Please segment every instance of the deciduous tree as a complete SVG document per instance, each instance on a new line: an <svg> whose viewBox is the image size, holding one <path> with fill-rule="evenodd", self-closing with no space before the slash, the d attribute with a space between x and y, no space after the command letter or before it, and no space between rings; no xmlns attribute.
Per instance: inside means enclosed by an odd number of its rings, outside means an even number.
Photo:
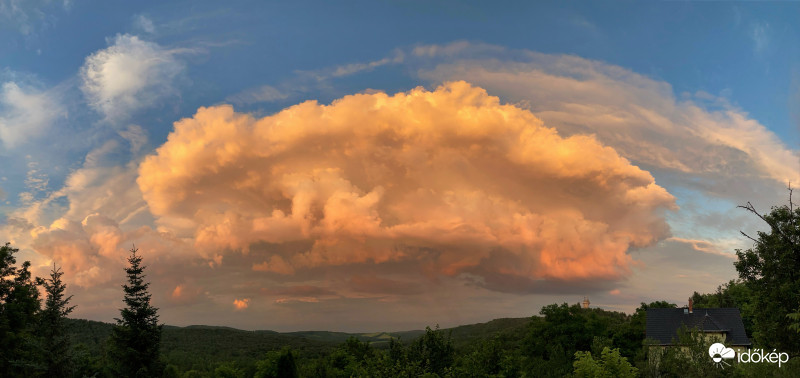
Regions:
<svg viewBox="0 0 800 378"><path fill-rule="evenodd" d="M756 344L794 354L800 353L800 340L791 329L792 320L786 315L794 312L800 305L800 249L797 244L800 239L800 209L794 207L790 188L789 204L773 208L769 214L762 215L749 203L742 207L762 219L769 227L768 231L758 232L755 238L741 232L753 241L753 247L743 251L737 250L738 261L734 263L741 279L752 292L753 318L753 335Z"/></svg>

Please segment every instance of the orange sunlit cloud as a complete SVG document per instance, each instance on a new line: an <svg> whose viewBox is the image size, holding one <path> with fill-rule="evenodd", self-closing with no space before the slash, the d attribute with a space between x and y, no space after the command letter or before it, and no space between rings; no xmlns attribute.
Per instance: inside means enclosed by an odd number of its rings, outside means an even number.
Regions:
<svg viewBox="0 0 800 378"><path fill-rule="evenodd" d="M248 308L249 306L250 299L249 298L245 298L243 299L235 299L233 303L236 310L243 310Z"/></svg>
<svg viewBox="0 0 800 378"><path fill-rule="evenodd" d="M254 270L289 275L300 269L334 265L420 261L428 271L452 276L463 272L537 279L615 279L628 274L632 259L626 252L632 246L647 246L669 235L662 211L676 208L672 196L654 182L654 178L590 136L561 137L528 111L507 104L466 82L452 82L431 91L420 88L390 96L382 92L347 96L325 107L312 100L260 119L234 112L230 105L199 109L194 117L178 121L167 142L144 160L139 169L138 185L158 224L180 235L194 236L197 249L207 258L225 248L248 252L254 243L310 242L310 249L260 254L252 265Z"/></svg>
<svg viewBox="0 0 800 378"><path fill-rule="evenodd" d="M176 286L171 295L173 299L178 299L182 298L184 290L184 286L183 285L179 285L177 286Z"/></svg>

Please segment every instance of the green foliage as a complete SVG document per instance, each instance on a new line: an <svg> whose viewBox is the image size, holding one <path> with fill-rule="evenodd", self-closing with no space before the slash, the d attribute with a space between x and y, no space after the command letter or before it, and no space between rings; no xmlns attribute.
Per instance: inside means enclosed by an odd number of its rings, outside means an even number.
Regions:
<svg viewBox="0 0 800 378"><path fill-rule="evenodd" d="M512 348L516 348L520 347L528 329L531 318L505 318L495 319L485 323L458 326L453 328L448 329L452 337L455 348L470 349L485 340L490 340L497 337L501 340L505 347ZM419 334L407 335L408 339L413 339L425 332L419 332Z"/></svg>
<svg viewBox="0 0 800 378"><path fill-rule="evenodd" d="M105 365L105 360L102 354L94 353L86 344L80 343L76 343L72 349L73 373L75 377L94 377L101 376ZM72 338L73 333L69 330L69 325L67 325L67 329Z"/></svg>
<svg viewBox="0 0 800 378"><path fill-rule="evenodd" d="M601 361L597 361L592 357L591 352L579 351L575 353L575 362L573 363L574 371L573 375L576 377L585 378L600 378L611 377L611 375L605 370L601 364Z"/></svg>
<svg viewBox="0 0 800 378"><path fill-rule="evenodd" d="M754 240L754 247L743 251L737 250L738 261L734 263L742 281L751 292L752 308L758 310L752 312L753 326L753 336L757 344L763 345L768 348L773 348L796 355L800 352L800 340L791 329L792 319L786 317L800 307L800 271L800 249L797 244L800 237L800 209L794 209L790 198L790 206L774 207L770 213L762 216L749 203L744 208L757 215L770 226L769 232L758 232L758 238Z"/></svg>
<svg viewBox="0 0 800 378"><path fill-rule="evenodd" d="M14 255L18 250L7 243L0 247L0 352L0 377L29 377L40 373L43 367L38 358L40 354L37 341L34 334L38 313L40 306L39 293L36 283L32 280L28 261L24 262L21 267L17 267Z"/></svg>
<svg viewBox="0 0 800 378"><path fill-rule="evenodd" d="M509 372L506 354L502 347L502 342L498 336L490 340L481 340L479 344L471 353L467 353L457 356L457 364L456 375L466 377L499 377L504 375Z"/></svg>
<svg viewBox="0 0 800 378"><path fill-rule="evenodd" d="M535 376L563 376L571 374L573 369L572 365L573 357L577 351L590 350L598 337L598 342L614 342L615 335L620 334L616 340L618 344L625 344L632 352L635 348L627 344L640 346L643 338L643 327L640 335L637 330L627 329L630 317L623 313L606 311L599 309L584 309L578 304L570 306L565 303L560 305L555 304L543 307L541 311L543 318L534 318L523 346L523 355L527 356L524 366L529 374Z"/></svg>
<svg viewBox="0 0 800 378"><path fill-rule="evenodd" d="M419 361L421 369L425 372L443 376L450 371L454 362L455 353L450 333L446 335L441 331L438 324L434 330L427 326L425 334L418 338L408 349L408 360Z"/></svg>
<svg viewBox="0 0 800 378"><path fill-rule="evenodd" d="M125 269L129 283L123 285L125 308L121 309L121 318L116 319L117 323L112 332L109 353L113 362L112 369L116 376L127 377L156 377L162 375L164 365L161 361L159 352L162 326L158 324L157 308L150 306L151 296L148 291L149 283L145 282L143 272L145 267L141 265L142 257L135 255L137 251L134 247L128 260L130 267Z"/></svg>
<svg viewBox="0 0 800 378"><path fill-rule="evenodd" d="M638 376L638 369L632 366L625 357L621 356L618 349L611 349L605 346L601 352L601 360L595 360L592 356L591 352L585 352L579 351L575 353L575 361L573 364L575 377L586 378L611 378L615 377L624 378L633 378Z"/></svg>
<svg viewBox="0 0 800 378"><path fill-rule="evenodd" d="M787 319L791 320L791 322L788 327L789 329L794 331L800 333L800 309L798 309L797 312L790 313L786 315Z"/></svg>
<svg viewBox="0 0 800 378"><path fill-rule="evenodd" d="M420 361L409 360L408 349L397 339L393 338L389 342L387 350L373 350L373 359L367 360L364 369L368 372L370 376L414 377L423 375L424 373L420 365Z"/></svg>
<svg viewBox="0 0 800 378"><path fill-rule="evenodd" d="M180 372L176 366L171 364L167 365L163 373L162 377L165 378L180 378L181 376Z"/></svg>
<svg viewBox="0 0 800 378"><path fill-rule="evenodd" d="M368 342L363 342L359 341L356 337L352 336L346 340L344 347L347 353L354 357L355 361L361 363L365 362L368 358L372 357L372 349Z"/></svg>
<svg viewBox="0 0 800 378"><path fill-rule="evenodd" d="M285 348L280 351L272 351L267 353L265 359L257 362L256 365L256 372L254 376L256 378L293 378L298 377L298 368L293 351L289 348Z"/></svg>
<svg viewBox="0 0 800 378"><path fill-rule="evenodd" d="M205 375L201 372L196 370L189 370L183 374L183 378L203 378L204 376Z"/></svg>
<svg viewBox="0 0 800 378"><path fill-rule="evenodd" d="M214 370L214 378L244 378L246 374L242 370L237 368L231 363L227 363L219 366ZM174 366L175 365L169 365Z"/></svg>

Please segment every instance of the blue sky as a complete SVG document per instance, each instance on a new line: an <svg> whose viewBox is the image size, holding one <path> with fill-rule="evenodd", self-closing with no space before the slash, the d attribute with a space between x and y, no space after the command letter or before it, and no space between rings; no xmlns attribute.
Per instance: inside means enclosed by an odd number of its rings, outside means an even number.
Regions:
<svg viewBox="0 0 800 378"><path fill-rule="evenodd" d="M708 291L734 277L732 249L748 247L738 230L753 232L763 226L735 206L751 201L762 210L785 202L787 182L800 176L798 149L800 125L800 56L796 18L800 5L789 2L503 2L232 2L130 2L0 0L0 200L0 233L43 269L54 261L64 266L81 317L110 321L118 307L118 292L101 288L121 277L116 268L132 242L150 248L144 255L160 267L150 273L167 322L178 324L207 323L285 330L320 328L349 330L419 328L427 324L453 325L505 316L529 316L548 303L578 301L588 294L598 306L628 312L644 301L665 299L681 303L694 291ZM603 229L606 234L583 233L607 241L614 253L587 248L588 235L567 245L547 244L546 232L520 243L488 242L480 251L439 236L494 219L477 213L436 212L406 225L391 188L404 186L385 177L366 184L348 171L354 162L329 156L313 163L281 162L231 151L268 149L258 142L258 123L240 130L234 120L243 113L269 124L306 100L328 105L360 139L357 129L407 110L391 108L369 122L352 112L358 92L371 99L421 88L418 95L458 107L486 94L531 114L564 138L592 152L596 142L614 152L598 171L573 173L569 182L558 172L526 180L528 170L500 169L508 179L503 185L488 167L461 155L471 168L443 165L419 187L430 191L465 190L475 196L431 199L471 205L501 217L505 200L523 207L510 212L557 222L574 215L575 229ZM250 192L218 184L242 172L266 188L283 177L261 176L287 165L301 171L310 165L343 173L353 195L366 201L379 197L373 210L384 226L395 220L412 231L359 231L356 239L344 231L289 240L255 225L285 219L275 215L283 202L300 203L286 192ZM215 165L201 155L183 156L193 141L234 154L234 172L225 163L210 173L192 167ZM308 113L293 116L294 129L313 136L326 121ZM596 271L543 262L550 253L600 265ZM636 191L627 182L643 183L636 210L618 210ZM293 148L311 155L346 148L334 144ZM462 219L451 231L419 228L446 219ZM591 176L622 185L593 194ZM382 139L369 139L360 148L394 152ZM609 204L592 210L568 205L585 198ZM493 125L496 135L526 131L510 125ZM510 271L503 261L511 256L527 269ZM470 85L439 91L437 86L461 80ZM576 155L591 170L599 157ZM281 314L269 325L258 319L264 313ZM485 180L467 189L458 177ZM492 239L501 237L505 226L491 226ZM453 144L436 144L429 151L457 149ZM196 172L192 179L174 175L180 170ZM406 247L420 250L406 255L391 254ZM249 225L222 232L240 220ZM184 118L187 130L178 130L176 122ZM434 122L427 130L446 130ZM297 313L315 313L299 321ZM431 307L443 297L450 303ZM537 202L551 195L551 205ZM221 110L230 103L236 113Z"/></svg>

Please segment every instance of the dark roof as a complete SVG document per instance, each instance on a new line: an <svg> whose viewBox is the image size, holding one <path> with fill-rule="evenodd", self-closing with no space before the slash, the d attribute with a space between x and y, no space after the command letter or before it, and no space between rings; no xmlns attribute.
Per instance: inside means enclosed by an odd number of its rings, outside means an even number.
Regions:
<svg viewBox="0 0 800 378"><path fill-rule="evenodd" d="M674 340L678 338L678 330L684 325L690 328L694 328L704 332L723 332L727 334L726 345L752 345L746 334L738 308L710 308L694 309L693 313L685 313L686 308L653 308L647 310L646 327L646 338L655 340L657 345L672 345Z"/></svg>

